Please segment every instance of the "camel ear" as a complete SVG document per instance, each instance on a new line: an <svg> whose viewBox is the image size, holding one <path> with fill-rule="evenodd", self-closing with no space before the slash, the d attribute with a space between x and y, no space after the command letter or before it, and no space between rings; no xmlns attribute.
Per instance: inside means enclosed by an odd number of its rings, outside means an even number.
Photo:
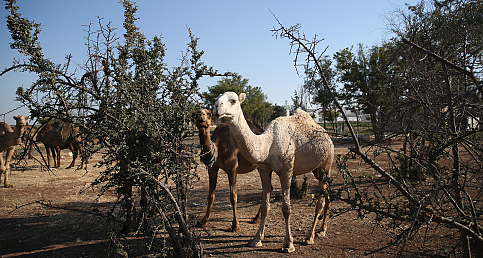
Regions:
<svg viewBox="0 0 483 258"><path fill-rule="evenodd" d="M16 121L17 117L17 116L13 116L13 117Z"/></svg>
<svg viewBox="0 0 483 258"><path fill-rule="evenodd" d="M245 99L246 97L246 94L245 93L241 93L239 96L239 100L241 104Z"/></svg>

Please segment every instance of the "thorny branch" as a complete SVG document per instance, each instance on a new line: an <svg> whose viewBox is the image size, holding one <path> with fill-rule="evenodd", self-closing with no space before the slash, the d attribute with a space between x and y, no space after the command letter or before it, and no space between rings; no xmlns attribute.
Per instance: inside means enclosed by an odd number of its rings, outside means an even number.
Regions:
<svg viewBox="0 0 483 258"><path fill-rule="evenodd" d="M471 218L474 222L465 223L458 221L458 218L447 217L434 210L425 199L429 195L427 194L418 198L419 194L413 194L407 186L401 184L399 179L390 174L391 170L385 170L361 150L358 140L351 125L348 120L346 115L331 90L319 62L319 58L315 46L323 40L316 40L317 35L311 40L307 40L304 34L300 32L301 25L299 24L289 27L284 27L274 14L272 13L279 25L279 28L273 28L274 37L289 38L290 53L295 55L294 62L296 69L302 54L306 54L305 62L309 65L311 63L315 66L317 71L322 79L324 86L329 93L347 125L355 145L350 151L361 157L373 169L387 179L390 184L395 186L398 193L405 197L416 209L412 215L408 214L396 215L389 211L385 211L378 208L376 206L364 204L358 187L354 181L352 175L350 175L353 188L356 190L355 199L347 198L331 194L332 199L337 199L356 207L379 214L385 217L400 221L411 222L411 232L414 228L416 221L422 222L427 221L441 223L465 233L478 242L478 245L483 245L483 239L473 205L470 204ZM482 86L473 73L463 68L461 68L447 60L423 48L403 37L403 42L423 53L470 77L480 93L482 93ZM481 127L479 129L471 130L451 139L431 153L433 159L441 154L447 148L465 140L469 135L474 135L482 130ZM459 189L456 191L463 191L467 197L468 201L472 203L471 198L465 189ZM405 157L410 161L414 157ZM437 184L441 181L436 178ZM457 202L453 204L458 208ZM443 117L438 125L443 122ZM432 163L427 166L434 166ZM434 168L427 168L434 171ZM464 213L460 207L460 212ZM404 250L404 245L400 252ZM440 186L439 189L445 189ZM414 162L419 164L417 160Z"/></svg>

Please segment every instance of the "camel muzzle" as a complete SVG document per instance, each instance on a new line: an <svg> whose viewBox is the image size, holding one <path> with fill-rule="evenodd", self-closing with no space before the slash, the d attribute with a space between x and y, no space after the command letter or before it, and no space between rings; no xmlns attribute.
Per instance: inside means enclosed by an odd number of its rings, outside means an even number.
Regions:
<svg viewBox="0 0 483 258"><path fill-rule="evenodd" d="M225 112L221 114L218 113L219 109L215 107L213 110L214 115L218 118L219 118L223 117L226 113L227 112L225 109Z"/></svg>

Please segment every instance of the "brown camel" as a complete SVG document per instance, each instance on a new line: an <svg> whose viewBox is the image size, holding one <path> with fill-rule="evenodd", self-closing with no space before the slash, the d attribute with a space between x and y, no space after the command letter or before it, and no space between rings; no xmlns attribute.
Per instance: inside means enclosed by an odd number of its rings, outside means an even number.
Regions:
<svg viewBox="0 0 483 258"><path fill-rule="evenodd" d="M72 128L71 124L59 120L51 124L47 124L43 126L40 130L37 135L36 140L43 143L45 147L47 153L47 157L48 167L50 167L50 162L51 150L52 154L55 168L60 168L60 150L69 148L73 154L73 159L71 164L67 168L67 169L71 168L75 165L75 161L78 155L78 152L82 152L82 147L78 128ZM83 162L81 162L80 168L83 169Z"/></svg>
<svg viewBox="0 0 483 258"><path fill-rule="evenodd" d="M2 174L5 174L4 187L12 187L8 180L9 162L14 152L16 146L20 144L22 136L25 130L26 125L28 118L22 115L12 117L16 120L16 125L14 131L10 126L4 122L0 122L0 182ZM4 151L6 154L4 163L3 156Z"/></svg>
<svg viewBox="0 0 483 258"><path fill-rule="evenodd" d="M218 125L210 138L210 127L212 119L212 110L200 109L192 113L199 131L199 136L202 152L200 159L204 162L208 169L209 177L209 189L207 209L206 214L201 222L203 227L207 224L215 197L215 191L217 180L218 172L220 168L226 172L229 180L230 190L230 199L233 211L233 217L231 230L236 231L240 231L240 225L237 213L237 195L236 180L238 174L245 174L255 170L258 166L246 160L241 154L236 146L233 136L228 125L225 123ZM257 124L253 120L250 115L245 114L248 125L255 134L259 134L263 133L263 129ZM256 216L252 219L251 223L259 223L260 219L260 209Z"/></svg>
<svg viewBox="0 0 483 258"><path fill-rule="evenodd" d="M216 99L213 113L227 122L234 137L238 149L248 161L258 164L263 190L261 210L261 220L259 229L253 240L248 243L252 247L261 247L264 236L266 217L270 209L269 196L272 172L273 171L279 176L282 190L282 211L285 221L285 237L283 243L282 250L286 252L295 252L290 226L290 217L291 213L290 202L290 188L292 176L301 175L313 171L319 182L319 190L325 190L327 186L324 179L329 176L334 154L334 146L327 132L311 118L309 114L300 109L296 110L294 115L289 117L279 117L271 122L263 134L257 135L251 131L242 113L240 104L247 96L243 93L238 96L232 92L225 92ZM319 217L323 211L322 227L319 236L325 236L327 228L328 213L331 202L326 194L318 197L312 226L306 240L307 244L314 244L315 230Z"/></svg>

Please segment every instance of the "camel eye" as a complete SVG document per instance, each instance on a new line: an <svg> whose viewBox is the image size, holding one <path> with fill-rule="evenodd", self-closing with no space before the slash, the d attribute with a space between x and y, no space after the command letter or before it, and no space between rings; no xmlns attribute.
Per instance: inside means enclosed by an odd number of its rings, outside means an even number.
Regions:
<svg viewBox="0 0 483 258"><path fill-rule="evenodd" d="M236 100L235 99L231 99L230 101L233 106L236 102Z"/></svg>

